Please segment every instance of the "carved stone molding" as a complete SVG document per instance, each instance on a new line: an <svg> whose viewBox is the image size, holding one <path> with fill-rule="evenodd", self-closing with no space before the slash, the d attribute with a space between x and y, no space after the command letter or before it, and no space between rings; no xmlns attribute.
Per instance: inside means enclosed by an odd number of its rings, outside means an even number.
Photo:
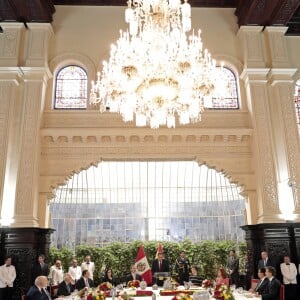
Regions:
<svg viewBox="0 0 300 300"><path fill-rule="evenodd" d="M53 129L53 135L48 135L49 131L47 129L47 135L42 135L42 144L43 148L48 147L74 147L78 146L83 147L90 147L93 143L93 147L98 146L106 146L110 144L133 144L156 143L181 143L186 145L186 143L195 144L201 143L202 144L221 144L241 146L250 145L252 135L251 130L247 130L241 129L240 132L235 132L230 130L226 133L218 134L219 133L201 134L189 134L171 135L161 135L157 134L149 135L150 134L142 135L131 135L127 134L119 135L92 135L87 129L85 134L77 135L60 135L59 130L55 131Z"/></svg>
<svg viewBox="0 0 300 300"><path fill-rule="evenodd" d="M85 69L86 69L88 75L90 80L94 79L94 78L96 74L96 68L93 62L90 58L85 55L79 53L69 52L67 53L63 53L55 57L50 61L49 65L50 69L53 73L64 66L66 66L72 64L77 64Z"/></svg>
<svg viewBox="0 0 300 300"><path fill-rule="evenodd" d="M2 35L2 37L0 45L0 66L9 66L13 67L18 65L20 58L19 59L20 53L19 54L20 49L20 45L22 34L24 30L24 25L20 23L1 23L1 27L3 28L4 32Z"/></svg>
<svg viewBox="0 0 300 300"><path fill-rule="evenodd" d="M270 61L273 68L280 68L289 67L290 64L286 42L286 37L284 36L288 28L286 27L278 27L273 26L275 27L266 27L264 31L265 35L266 35L269 46L268 48L270 51Z"/></svg>
<svg viewBox="0 0 300 300"><path fill-rule="evenodd" d="M43 23L29 23L28 26L30 30L28 32L28 48L26 52L25 65L27 67L48 67L48 51L50 39L53 34L53 30L51 24Z"/></svg>
<svg viewBox="0 0 300 300"><path fill-rule="evenodd" d="M242 26L239 30L237 35L240 40L240 44L244 55L244 68L261 68L265 67L264 54L262 35L263 26Z"/></svg>

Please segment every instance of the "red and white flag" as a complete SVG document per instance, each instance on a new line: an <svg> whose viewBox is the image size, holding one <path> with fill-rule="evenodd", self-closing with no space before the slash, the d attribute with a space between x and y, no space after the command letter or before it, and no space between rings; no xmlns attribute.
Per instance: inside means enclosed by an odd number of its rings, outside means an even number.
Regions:
<svg viewBox="0 0 300 300"><path fill-rule="evenodd" d="M159 243L158 245L156 254L155 259L158 259L158 255L159 253L163 253L163 246Z"/></svg>
<svg viewBox="0 0 300 300"><path fill-rule="evenodd" d="M135 265L137 269L137 272L140 276L141 274L142 279L147 282L147 285L152 285L152 273L146 256L144 250L143 246L141 245L138 250Z"/></svg>

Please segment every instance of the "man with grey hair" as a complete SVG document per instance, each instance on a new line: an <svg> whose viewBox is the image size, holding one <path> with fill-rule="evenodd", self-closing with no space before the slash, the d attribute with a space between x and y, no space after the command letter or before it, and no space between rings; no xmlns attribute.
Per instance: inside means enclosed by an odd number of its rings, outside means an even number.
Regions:
<svg viewBox="0 0 300 300"><path fill-rule="evenodd" d="M32 286L31 286L26 295L27 299L28 300L52 300L52 299L47 289L48 280L46 276L38 276L35 280L35 284Z"/></svg>
<svg viewBox="0 0 300 300"><path fill-rule="evenodd" d="M71 294L74 290L74 288L72 284L72 278L70 274L69 273L65 273L64 275L64 279L59 285L58 289L57 296L67 296L71 295Z"/></svg>

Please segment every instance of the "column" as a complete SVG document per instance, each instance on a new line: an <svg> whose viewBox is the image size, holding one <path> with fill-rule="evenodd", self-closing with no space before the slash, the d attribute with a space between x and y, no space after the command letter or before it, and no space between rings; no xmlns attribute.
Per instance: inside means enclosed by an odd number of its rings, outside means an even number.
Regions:
<svg viewBox="0 0 300 300"><path fill-rule="evenodd" d="M272 141L272 132L270 116L270 111L268 99L268 77L269 69L266 62L263 41L262 27L258 26L251 27L243 26L239 30L238 35L244 57L244 70L241 76L245 83L245 88L247 96L247 103L252 125L254 131L253 138L253 164L256 178L257 196L256 200L257 210L257 216L256 223L262 223L281 222L278 199L276 172L274 161L274 151Z"/></svg>
<svg viewBox="0 0 300 300"><path fill-rule="evenodd" d="M272 68L269 74L269 80L271 85L270 92L270 103L272 127L272 134L276 151L276 168L278 180L279 202L279 206L284 220L289 220L300 221L300 147L297 123L296 118L294 102L294 82L293 77L297 69L290 68L290 64L287 50L285 34L287 27L266 27L265 31L266 41L268 45L270 60Z"/></svg>

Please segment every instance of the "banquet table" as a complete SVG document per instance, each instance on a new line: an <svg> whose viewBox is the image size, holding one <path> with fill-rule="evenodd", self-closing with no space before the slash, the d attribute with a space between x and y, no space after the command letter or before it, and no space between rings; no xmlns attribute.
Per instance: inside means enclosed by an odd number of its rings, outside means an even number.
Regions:
<svg viewBox="0 0 300 300"><path fill-rule="evenodd" d="M180 289L175 291L168 290L168 291L162 289L154 290L150 287L147 287L146 290L142 290L139 288L136 290L134 290L134 295L132 289L125 289L118 292L126 292L131 299L136 300L143 300L152 300L152 297L149 292L153 292L156 296L156 300L172 300L177 293L190 293L200 291L204 289L200 288L192 288L189 290ZM257 296L248 292L244 291L241 292L235 291L233 293L235 300L261 300L261 296ZM78 300L82 299L76 294L79 292L75 292L71 295L66 297L61 297L55 299L59 300ZM114 300L109 296L104 299L109 300ZM211 294L210 299L215 299Z"/></svg>

